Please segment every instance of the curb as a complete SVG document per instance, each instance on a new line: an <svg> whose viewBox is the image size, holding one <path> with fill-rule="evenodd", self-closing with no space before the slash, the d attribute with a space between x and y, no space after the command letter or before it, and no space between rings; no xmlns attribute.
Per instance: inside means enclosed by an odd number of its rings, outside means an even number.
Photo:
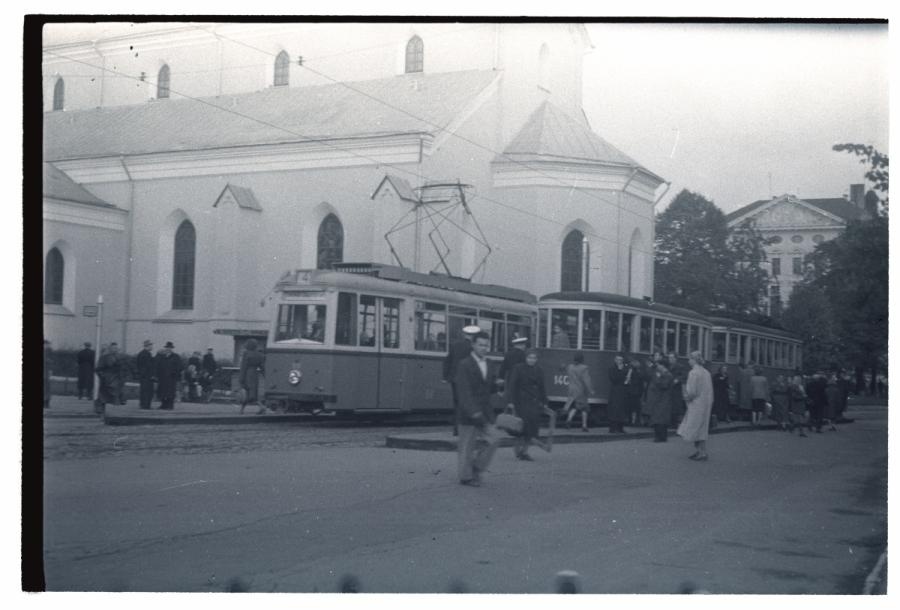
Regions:
<svg viewBox="0 0 900 610"><path fill-rule="evenodd" d="M269 414L227 415L177 415L168 414L158 416L146 415L104 415L103 420L104 425L118 426L141 425L172 425L187 424L228 425L258 423L279 423L309 421L308 417L301 415Z"/></svg>

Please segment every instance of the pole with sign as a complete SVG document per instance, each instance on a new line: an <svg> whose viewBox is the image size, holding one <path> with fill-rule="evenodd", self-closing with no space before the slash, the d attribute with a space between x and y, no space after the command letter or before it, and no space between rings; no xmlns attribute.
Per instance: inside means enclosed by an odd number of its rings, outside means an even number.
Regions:
<svg viewBox="0 0 900 610"><path fill-rule="evenodd" d="M101 349L100 345L102 324L103 298L102 294L97 297L95 332L95 371L96 379L95 379L93 396L95 403L98 399L99 395L100 378L96 371L97 366L99 363Z"/></svg>

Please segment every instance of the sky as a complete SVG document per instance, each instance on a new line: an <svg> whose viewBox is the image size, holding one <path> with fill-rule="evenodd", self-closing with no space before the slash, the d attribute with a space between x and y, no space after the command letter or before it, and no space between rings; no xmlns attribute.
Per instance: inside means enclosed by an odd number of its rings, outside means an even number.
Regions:
<svg viewBox="0 0 900 610"><path fill-rule="evenodd" d="M887 25L684 24L593 24L586 25L595 49L584 58L584 109L594 131L672 184L657 208L662 209L683 188L705 195L727 212L757 200L788 193L804 198L841 197L851 184L864 182L865 168L856 157L831 150L834 144L845 142L868 144L888 153L889 81Z"/></svg>

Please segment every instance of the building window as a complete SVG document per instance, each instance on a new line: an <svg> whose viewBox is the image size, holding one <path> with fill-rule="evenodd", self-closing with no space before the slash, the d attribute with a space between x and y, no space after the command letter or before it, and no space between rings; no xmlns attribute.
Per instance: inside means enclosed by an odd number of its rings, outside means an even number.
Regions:
<svg viewBox="0 0 900 610"><path fill-rule="evenodd" d="M792 269L793 275L797 276L802 275L802 257L792 257Z"/></svg>
<svg viewBox="0 0 900 610"><path fill-rule="evenodd" d="M64 259L59 249L54 247L47 254L45 265L45 278L44 303L51 304L62 305L63 301L64 277Z"/></svg>
<svg viewBox="0 0 900 610"><path fill-rule="evenodd" d="M193 309L196 241L196 233L194 227L190 221L186 220L181 223L175 234L173 276L173 292L172 309Z"/></svg>
<svg viewBox="0 0 900 610"><path fill-rule="evenodd" d="M801 235L794 235L791 237L791 241L796 244L802 243L803 241L803 236Z"/></svg>
<svg viewBox="0 0 900 610"><path fill-rule="evenodd" d="M770 288L769 315L773 317L780 315L782 306L781 300L780 287L779 285L772 285Z"/></svg>
<svg viewBox="0 0 900 610"><path fill-rule="evenodd" d="M286 51L282 51L276 56L274 71L274 86L289 86L289 71L290 59L288 54Z"/></svg>
<svg viewBox="0 0 900 610"><path fill-rule="evenodd" d="M565 238L562 245L561 270L561 291L582 291L583 256L583 243L584 237L583 233L577 230L572 230Z"/></svg>
<svg viewBox="0 0 900 610"><path fill-rule="evenodd" d="M778 257L773 257L771 260L772 275L777 277L777 276L781 275L781 259Z"/></svg>
<svg viewBox="0 0 900 610"><path fill-rule="evenodd" d="M422 39L418 36L413 36L408 42L406 47L405 68L405 73L415 73L424 71L424 47Z"/></svg>
<svg viewBox="0 0 900 610"><path fill-rule="evenodd" d="M328 269L335 263L343 262L343 241L344 237L342 225L338 218L333 214L329 214L324 218L319 227L317 245L317 268L322 269Z"/></svg>
<svg viewBox="0 0 900 610"><path fill-rule="evenodd" d="M781 236L776 235L771 238L771 243L774 244L778 244L782 243L783 239Z"/></svg>
<svg viewBox="0 0 900 610"><path fill-rule="evenodd" d="M812 237L812 241L816 244L821 244L824 240L824 236L820 234L817 234Z"/></svg>
<svg viewBox="0 0 900 610"><path fill-rule="evenodd" d="M55 111L64 109L65 88L64 81L61 77L57 79L54 87L53 98L53 105L52 109Z"/></svg>
<svg viewBox="0 0 900 610"><path fill-rule="evenodd" d="M163 65L158 72L157 83L157 99L164 99L170 97L170 70L168 65Z"/></svg>

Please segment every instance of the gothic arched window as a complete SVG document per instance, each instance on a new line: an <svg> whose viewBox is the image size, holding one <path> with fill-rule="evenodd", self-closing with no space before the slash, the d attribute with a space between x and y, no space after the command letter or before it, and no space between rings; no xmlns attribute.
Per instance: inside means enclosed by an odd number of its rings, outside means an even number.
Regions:
<svg viewBox="0 0 900 610"><path fill-rule="evenodd" d="M158 72L157 83L157 99L170 98L170 70L168 65L163 65Z"/></svg>
<svg viewBox="0 0 900 610"><path fill-rule="evenodd" d="M286 51L282 51L276 56L274 71L274 86L289 86L289 71L290 59L288 54Z"/></svg>
<svg viewBox="0 0 900 610"><path fill-rule="evenodd" d="M338 218L333 214L329 214L324 218L319 227L317 243L317 268L322 269L330 268L332 264L342 262L343 258L343 230L342 225Z"/></svg>
<svg viewBox="0 0 900 610"><path fill-rule="evenodd" d="M424 47L422 39L418 36L413 36L408 42L406 47L405 68L405 73L412 73L423 72L424 68Z"/></svg>
<svg viewBox="0 0 900 610"><path fill-rule="evenodd" d="M561 291L580 291L584 288L582 286L583 258L583 244L584 236L582 232L577 230L572 230L565 238L562 245L561 268Z"/></svg>
<svg viewBox="0 0 900 610"><path fill-rule="evenodd" d="M194 301L194 284L195 268L196 234L195 229L190 221L186 220L180 224L175 234L173 264L173 290L172 309L193 309Z"/></svg>
<svg viewBox="0 0 900 610"><path fill-rule="evenodd" d="M45 263L45 278L44 303L51 304L62 305L63 301L64 281L64 259L59 249L54 247L48 252Z"/></svg>
<svg viewBox="0 0 900 610"><path fill-rule="evenodd" d="M54 87L53 98L53 105L52 110L64 110L65 87L64 81L61 77L57 79Z"/></svg>

